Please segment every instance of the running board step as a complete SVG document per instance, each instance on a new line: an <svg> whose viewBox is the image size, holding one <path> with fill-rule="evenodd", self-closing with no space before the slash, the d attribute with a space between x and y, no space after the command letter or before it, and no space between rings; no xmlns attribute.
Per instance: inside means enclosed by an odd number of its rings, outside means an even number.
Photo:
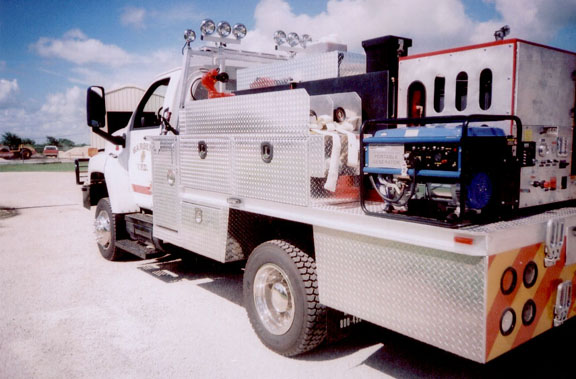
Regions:
<svg viewBox="0 0 576 379"><path fill-rule="evenodd" d="M131 240L127 239L126 239L116 241L116 246L120 249L137 256L143 259L147 259L160 254L157 250L153 248L149 248L136 241Z"/></svg>

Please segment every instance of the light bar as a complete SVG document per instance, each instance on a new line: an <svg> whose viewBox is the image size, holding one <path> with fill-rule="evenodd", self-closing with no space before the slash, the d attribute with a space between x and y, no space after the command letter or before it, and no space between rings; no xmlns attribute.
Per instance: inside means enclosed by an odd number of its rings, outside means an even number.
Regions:
<svg viewBox="0 0 576 379"><path fill-rule="evenodd" d="M313 40L308 34L304 34L301 38L297 33L293 32L288 33L288 36L283 30L279 30L274 33L274 40L277 46L277 50L281 50L295 52L298 48L298 44L302 48L306 48L308 44ZM287 43L289 46L281 46Z"/></svg>

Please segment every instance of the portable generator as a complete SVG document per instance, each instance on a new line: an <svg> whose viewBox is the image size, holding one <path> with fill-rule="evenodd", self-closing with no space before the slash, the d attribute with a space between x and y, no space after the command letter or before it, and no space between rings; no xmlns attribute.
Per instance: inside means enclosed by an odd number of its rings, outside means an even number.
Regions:
<svg viewBox="0 0 576 379"><path fill-rule="evenodd" d="M492 221L509 215L518 208L520 171L522 165L518 149L521 138L521 120L514 116L472 115L463 117L435 117L412 119L394 119L366 122L361 133L361 141L363 148L361 202L364 211L369 214L388 217L409 218L414 221L455 226ZM501 127L490 127L485 123L512 119L516 124L517 136L507 136ZM376 205L379 201L383 206Z"/></svg>

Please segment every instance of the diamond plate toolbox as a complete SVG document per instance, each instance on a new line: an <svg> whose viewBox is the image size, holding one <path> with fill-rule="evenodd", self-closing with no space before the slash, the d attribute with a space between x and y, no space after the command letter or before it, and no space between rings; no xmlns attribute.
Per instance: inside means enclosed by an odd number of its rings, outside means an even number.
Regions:
<svg viewBox="0 0 576 379"><path fill-rule="evenodd" d="M229 194L233 194L233 187L231 171L232 165L232 148L230 139L226 138L204 138L193 136L181 136L180 141L181 184L185 188L197 189Z"/></svg>
<svg viewBox="0 0 576 379"><path fill-rule="evenodd" d="M366 64L364 55L360 54L335 51L325 53L306 55L292 59L294 60L273 63L244 69L238 72L237 84L238 90L244 90L252 88L259 88L274 85L288 84L293 81L308 81L356 75L365 73Z"/></svg>
<svg viewBox="0 0 576 379"><path fill-rule="evenodd" d="M228 97L187 102L186 107L182 135L203 135L207 136L220 135L257 134L285 134L305 136L309 134L309 121L310 99L305 89Z"/></svg>
<svg viewBox="0 0 576 379"><path fill-rule="evenodd" d="M209 207L187 202L182 202L182 237L183 247L189 250L221 262L225 262L228 220L228 210Z"/></svg>
<svg viewBox="0 0 576 379"><path fill-rule="evenodd" d="M152 153L153 181L152 186L153 190L154 214L154 226L160 226L174 231L178 231L180 212L178 193L178 178L177 159L178 155L176 139L174 136L157 136L152 138Z"/></svg>
<svg viewBox="0 0 576 379"><path fill-rule="evenodd" d="M486 258L459 255L434 249L421 247L314 226L314 237L320 298L321 303L446 350L477 361L483 361L485 352L485 291L484 280L486 269Z"/></svg>
<svg viewBox="0 0 576 379"><path fill-rule="evenodd" d="M244 138L235 138L235 176L236 191L238 196L306 206L308 202L310 190L308 168L308 137L294 137L270 136L270 138L253 136Z"/></svg>

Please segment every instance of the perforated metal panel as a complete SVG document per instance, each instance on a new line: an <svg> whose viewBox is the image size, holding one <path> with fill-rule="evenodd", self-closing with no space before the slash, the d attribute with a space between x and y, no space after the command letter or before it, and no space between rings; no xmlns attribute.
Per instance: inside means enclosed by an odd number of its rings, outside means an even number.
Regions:
<svg viewBox="0 0 576 379"><path fill-rule="evenodd" d="M310 102L307 92L303 88L298 90L265 93L187 102L186 109L185 124L181 134L188 135L209 135L268 134L287 134L304 136L308 135Z"/></svg>
<svg viewBox="0 0 576 379"><path fill-rule="evenodd" d="M258 137L235 139L235 175L236 191L238 196L274 201L304 206L308 204L309 190L308 157L308 139L304 137L283 137L277 136L272 138ZM272 160L267 164L262 157L262 143L269 143L272 147Z"/></svg>
<svg viewBox="0 0 576 379"><path fill-rule="evenodd" d="M177 189L179 184L177 162L178 153L176 139L174 136L158 136L153 138L152 160L153 174L153 181L152 185L154 213L154 224L166 228L176 231L178 230L180 214L179 207L178 193Z"/></svg>
<svg viewBox="0 0 576 379"><path fill-rule="evenodd" d="M230 194L233 193L232 184L232 176L233 174L231 157L232 155L230 139L224 138L205 138L186 136L182 136L180 142L181 174L181 183L183 187ZM199 151L199 144L205 146L205 155Z"/></svg>
<svg viewBox="0 0 576 379"><path fill-rule="evenodd" d="M264 87L283 84L293 81L299 82L362 74L366 72L365 56L360 54L344 52L333 51L331 52L298 56L291 60L253 67L244 69L238 72L238 82L237 86L239 90Z"/></svg>
<svg viewBox="0 0 576 379"><path fill-rule="evenodd" d="M465 357L478 361L483 361L485 349L484 282L486 266L485 257L471 257L338 231L315 226L314 233L320 300L324 304Z"/></svg>

